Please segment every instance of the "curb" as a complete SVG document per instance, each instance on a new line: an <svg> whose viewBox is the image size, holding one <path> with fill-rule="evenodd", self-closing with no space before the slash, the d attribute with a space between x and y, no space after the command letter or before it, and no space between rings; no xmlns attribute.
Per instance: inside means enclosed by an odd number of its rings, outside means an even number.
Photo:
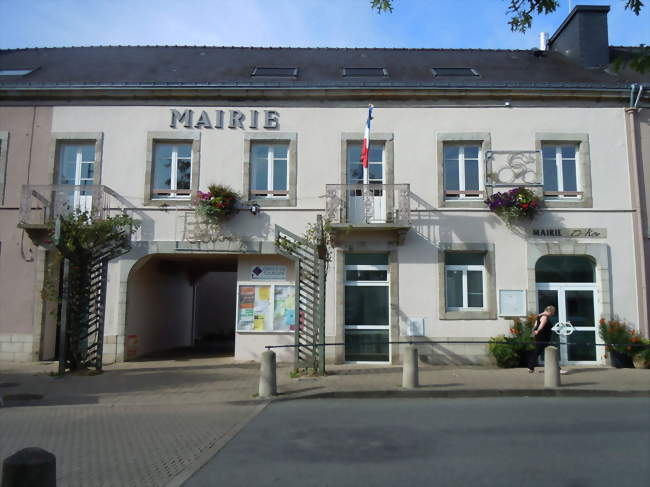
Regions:
<svg viewBox="0 0 650 487"><path fill-rule="evenodd" d="M529 397L646 397L650 398L650 390L602 390L566 388L549 389L483 389L461 390L380 390L358 391L336 391L322 392L306 395L299 395L291 396L292 392L282 392L270 399L271 402L313 399L371 399L394 398L439 398L443 399L466 398Z"/></svg>
<svg viewBox="0 0 650 487"><path fill-rule="evenodd" d="M219 438L197 458L189 465L178 473L171 479L162 486L165 487L180 487L200 470L230 441L239 434L239 432L264 410L269 403L267 400L256 407L248 414L238 422L231 427L228 431Z"/></svg>

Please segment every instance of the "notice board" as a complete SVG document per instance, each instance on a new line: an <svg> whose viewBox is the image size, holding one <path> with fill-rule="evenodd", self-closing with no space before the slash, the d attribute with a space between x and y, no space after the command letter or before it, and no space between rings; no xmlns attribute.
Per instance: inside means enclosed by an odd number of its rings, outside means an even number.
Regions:
<svg viewBox="0 0 650 487"><path fill-rule="evenodd" d="M237 331L266 332L272 331L283 332L295 330L295 289L293 285L278 285L266 284L264 285L240 285L238 296L238 314Z"/></svg>

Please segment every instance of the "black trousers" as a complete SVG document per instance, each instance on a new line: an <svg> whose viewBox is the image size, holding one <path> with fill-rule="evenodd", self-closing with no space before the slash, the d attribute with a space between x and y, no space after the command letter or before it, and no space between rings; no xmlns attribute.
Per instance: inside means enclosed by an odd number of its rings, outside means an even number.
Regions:
<svg viewBox="0 0 650 487"><path fill-rule="evenodd" d="M535 338L535 346L534 350L528 351L527 363L528 369L534 369L538 364L538 357L545 349L549 344L551 337L547 336L543 336L537 335Z"/></svg>

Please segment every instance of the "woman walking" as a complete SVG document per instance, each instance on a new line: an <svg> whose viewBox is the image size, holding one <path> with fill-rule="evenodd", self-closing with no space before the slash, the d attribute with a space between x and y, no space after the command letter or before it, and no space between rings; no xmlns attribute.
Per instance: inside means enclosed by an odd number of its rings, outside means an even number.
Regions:
<svg viewBox="0 0 650 487"><path fill-rule="evenodd" d="M552 325L550 321L550 317L555 315L557 309L551 305L545 308L543 312L538 315L533 330L533 335L535 343L535 349L528 352L528 372L533 373L534 369L537 365L538 357L550 343L552 336ZM566 373L566 370L560 370L560 373Z"/></svg>

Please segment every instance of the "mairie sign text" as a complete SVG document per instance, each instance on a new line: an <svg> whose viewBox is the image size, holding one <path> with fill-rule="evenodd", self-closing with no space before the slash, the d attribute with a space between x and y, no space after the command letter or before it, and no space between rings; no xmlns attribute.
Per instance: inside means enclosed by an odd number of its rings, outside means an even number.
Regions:
<svg viewBox="0 0 650 487"><path fill-rule="evenodd" d="M171 119L170 124L170 128L177 128L182 127L188 129L222 129L226 128L233 129L262 129L277 130L280 126L280 113L274 110L249 110L245 111L233 109L229 110L220 110L222 109L197 111L189 109L183 110L171 109L170 112Z"/></svg>
<svg viewBox="0 0 650 487"><path fill-rule="evenodd" d="M567 238L607 238L607 228L534 228L530 230L530 235L534 237L544 237Z"/></svg>

